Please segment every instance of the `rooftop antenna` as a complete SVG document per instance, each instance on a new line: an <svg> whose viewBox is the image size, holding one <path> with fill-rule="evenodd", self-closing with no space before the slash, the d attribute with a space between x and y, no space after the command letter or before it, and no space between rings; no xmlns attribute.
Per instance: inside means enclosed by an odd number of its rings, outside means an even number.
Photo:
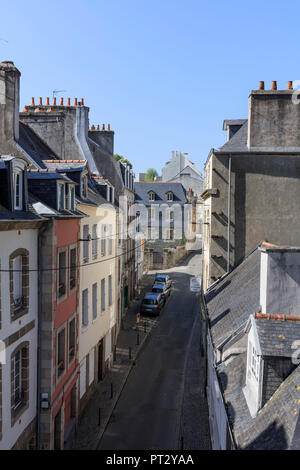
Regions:
<svg viewBox="0 0 300 470"><path fill-rule="evenodd" d="M54 98L56 94L68 91L66 90L53 90L53 98Z"/></svg>

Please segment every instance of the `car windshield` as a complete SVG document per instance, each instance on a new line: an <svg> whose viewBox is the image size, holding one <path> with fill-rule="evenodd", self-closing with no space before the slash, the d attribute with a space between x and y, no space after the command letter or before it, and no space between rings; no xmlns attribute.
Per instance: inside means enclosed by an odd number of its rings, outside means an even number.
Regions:
<svg viewBox="0 0 300 470"><path fill-rule="evenodd" d="M163 284L166 280L166 276L156 276L156 280L160 282L163 282Z"/></svg>
<svg viewBox="0 0 300 470"><path fill-rule="evenodd" d="M154 286L152 289L153 292L157 292L159 293L163 292L163 287L158 286Z"/></svg>
<svg viewBox="0 0 300 470"><path fill-rule="evenodd" d="M153 298L145 298L143 301L144 304L147 305L155 305L157 302L157 300Z"/></svg>

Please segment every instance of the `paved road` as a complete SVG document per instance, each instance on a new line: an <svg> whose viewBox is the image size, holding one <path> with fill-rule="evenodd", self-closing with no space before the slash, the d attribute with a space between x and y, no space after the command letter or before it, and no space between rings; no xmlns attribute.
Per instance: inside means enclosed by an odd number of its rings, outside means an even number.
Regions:
<svg viewBox="0 0 300 470"><path fill-rule="evenodd" d="M157 326L139 357L137 363L130 374L107 428L103 436L98 448L105 450L167 450L178 449L180 431L184 376L187 353L192 336L192 330L198 309L198 303L195 295L189 291L189 281L191 276L198 275L201 269L201 257L198 253L190 256L182 266L169 270L173 283L173 290L162 312Z"/></svg>

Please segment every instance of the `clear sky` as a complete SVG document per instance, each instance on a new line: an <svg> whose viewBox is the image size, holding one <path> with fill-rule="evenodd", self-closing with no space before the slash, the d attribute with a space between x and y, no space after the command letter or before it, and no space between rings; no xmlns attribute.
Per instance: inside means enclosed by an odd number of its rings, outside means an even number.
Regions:
<svg viewBox="0 0 300 470"><path fill-rule="evenodd" d="M52 90L67 90L57 96L85 98L85 105L90 106L90 124L110 123L115 133L115 152L123 155L133 163L136 174L150 167L156 168L159 173L173 150L188 152L191 160L202 170L210 148L221 146L225 140L222 124L224 118L247 118L248 91L258 88L258 80L264 80L266 88L270 88L271 80L277 80L278 88L285 89L287 80L300 80L299 59L299 1L256 1L210 0L14 0L0 4L0 37L7 41L0 40L0 60L12 60L21 72L21 108L30 102L31 96L40 97L52 96Z"/></svg>

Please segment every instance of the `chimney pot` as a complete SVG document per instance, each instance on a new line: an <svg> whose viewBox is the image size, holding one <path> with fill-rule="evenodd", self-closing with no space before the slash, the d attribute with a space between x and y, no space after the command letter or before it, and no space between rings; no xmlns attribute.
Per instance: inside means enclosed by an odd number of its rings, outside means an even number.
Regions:
<svg viewBox="0 0 300 470"><path fill-rule="evenodd" d="M101 130L100 129L100 125L98 123L97 127L97 131Z"/></svg>
<svg viewBox="0 0 300 470"><path fill-rule="evenodd" d="M74 98L74 106L77 106L77 98Z"/></svg>
<svg viewBox="0 0 300 470"><path fill-rule="evenodd" d="M39 106L42 106L42 97L40 97L39 100Z"/></svg>
<svg viewBox="0 0 300 470"><path fill-rule="evenodd" d="M108 124L108 131L110 131L110 124Z"/></svg>
<svg viewBox="0 0 300 470"><path fill-rule="evenodd" d="M102 129L104 132L105 128L105 124L102 124Z"/></svg>
<svg viewBox="0 0 300 470"><path fill-rule="evenodd" d="M35 101L33 96L31 99L31 106L35 106Z"/></svg>
<svg viewBox="0 0 300 470"><path fill-rule="evenodd" d="M56 97L54 97L53 100L53 105L56 106Z"/></svg>
<svg viewBox="0 0 300 470"><path fill-rule="evenodd" d="M287 89L289 90L293 90L293 81L288 81L287 84Z"/></svg>
<svg viewBox="0 0 300 470"><path fill-rule="evenodd" d="M67 106L70 106L70 98L67 98Z"/></svg>
<svg viewBox="0 0 300 470"><path fill-rule="evenodd" d="M271 86L271 90L277 90L277 82L276 81L272 81Z"/></svg>
<svg viewBox="0 0 300 470"><path fill-rule="evenodd" d="M46 106L49 106L49 97L47 97L46 100Z"/></svg>
<svg viewBox="0 0 300 470"><path fill-rule="evenodd" d="M259 90L264 90L264 81L259 81Z"/></svg>
<svg viewBox="0 0 300 470"><path fill-rule="evenodd" d="M63 106L64 102L63 96L62 98L61 96L60 102L60 106Z"/></svg>
<svg viewBox="0 0 300 470"><path fill-rule="evenodd" d="M95 130L95 126L93 124L91 127L92 132L93 131Z"/></svg>
<svg viewBox="0 0 300 470"><path fill-rule="evenodd" d="M81 105L84 106L84 98L81 98Z"/></svg>

